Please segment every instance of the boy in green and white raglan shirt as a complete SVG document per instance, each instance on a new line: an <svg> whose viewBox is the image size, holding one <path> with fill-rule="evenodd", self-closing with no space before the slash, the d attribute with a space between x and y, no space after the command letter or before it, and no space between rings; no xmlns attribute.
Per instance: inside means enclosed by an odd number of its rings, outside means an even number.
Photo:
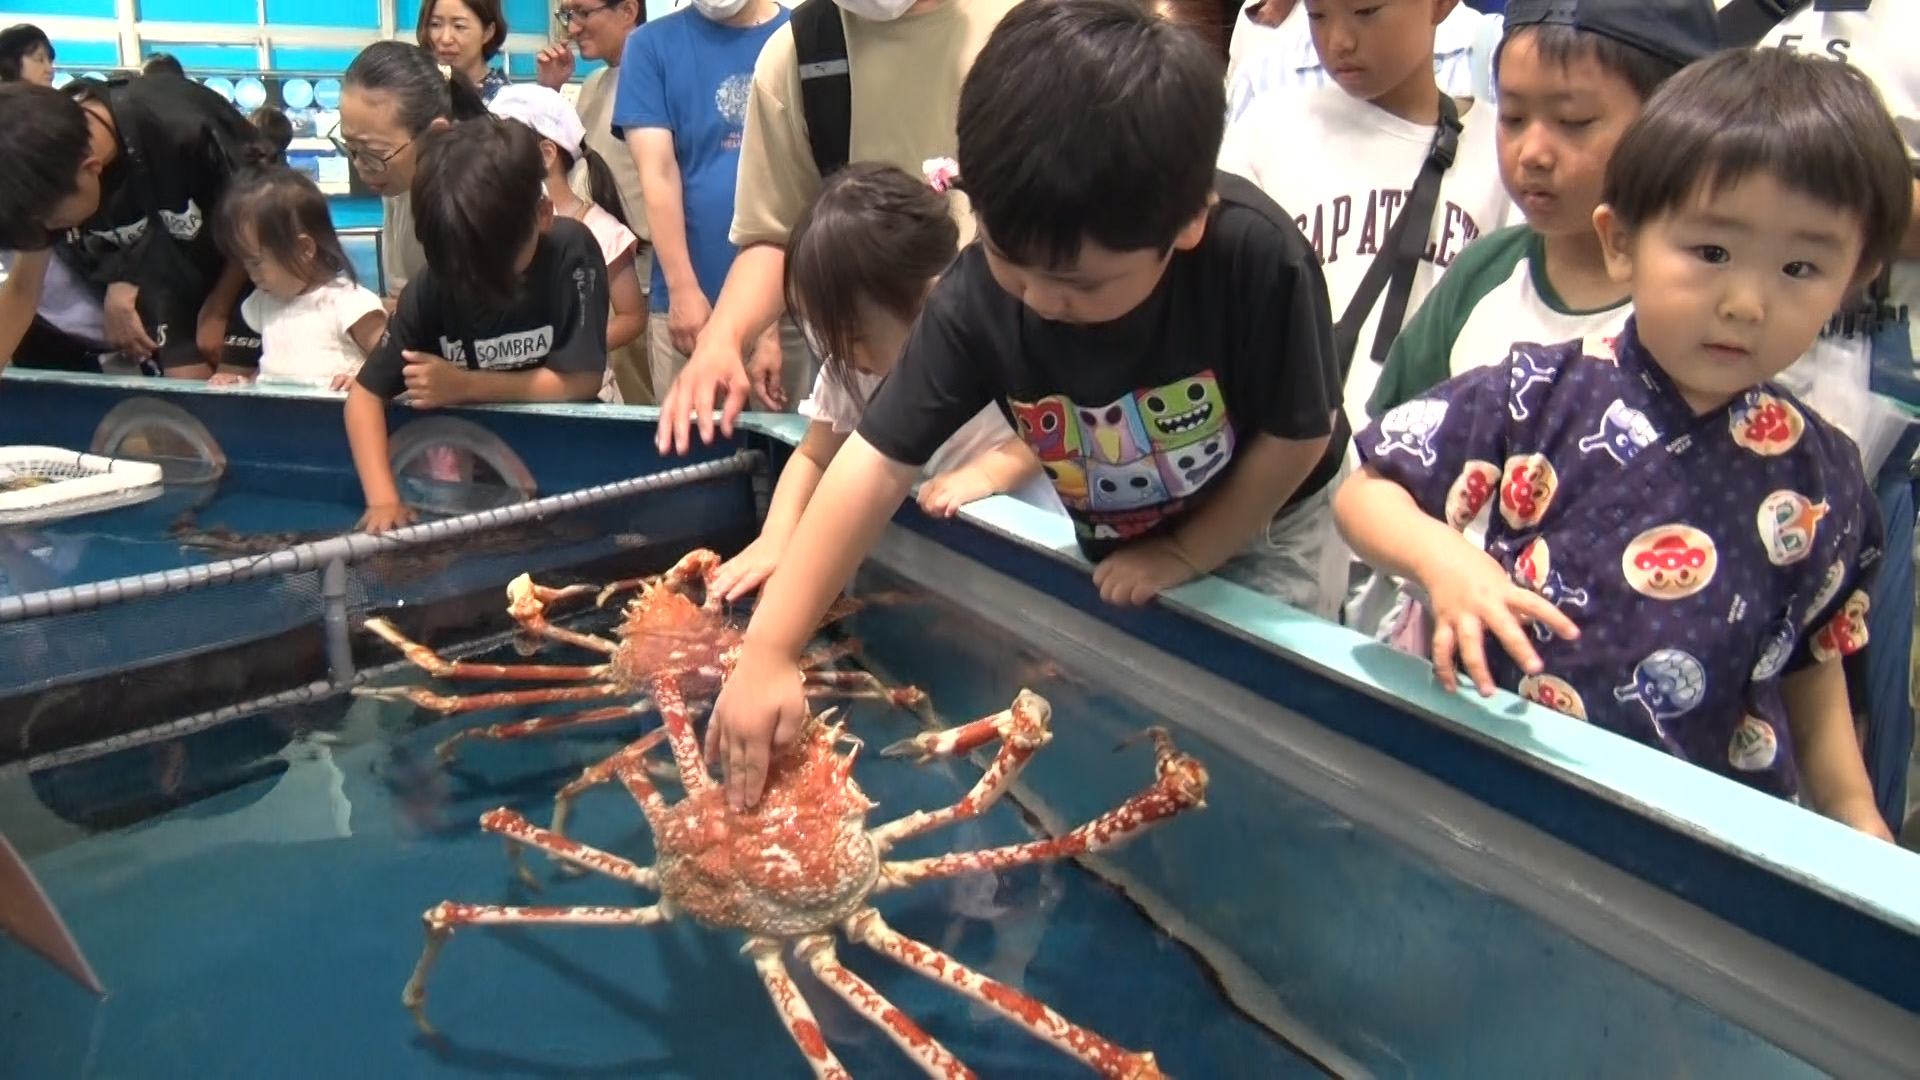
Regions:
<svg viewBox="0 0 1920 1080"><path fill-rule="evenodd" d="M1428 159L1442 111L1432 58L1437 27L1453 11L1458 0L1311 0L1308 15L1313 44L1332 82L1312 89L1276 88L1256 96L1229 126L1220 157L1220 169L1248 178L1291 214L1321 260L1332 313L1338 321L1346 311ZM1405 311L1413 311L1470 243L1507 223L1516 210L1501 185L1494 148L1494 109L1482 104L1464 113L1454 160L1443 174L1424 256L1413 273ZM1365 406L1382 366L1371 358L1383 301L1377 299L1362 326L1345 386L1346 417L1356 431L1366 424Z"/></svg>
<svg viewBox="0 0 1920 1080"><path fill-rule="evenodd" d="M1713 0L1512 0L1507 9L1505 34L1494 58L1498 105L1498 152L1502 180L1528 221L1482 238L1461 255L1395 341L1367 408L1375 418L1460 373L1505 361L1514 342L1555 343L1617 333L1631 312L1627 287L1609 279L1593 217L1614 145L1658 86L1683 66L1719 48Z"/></svg>

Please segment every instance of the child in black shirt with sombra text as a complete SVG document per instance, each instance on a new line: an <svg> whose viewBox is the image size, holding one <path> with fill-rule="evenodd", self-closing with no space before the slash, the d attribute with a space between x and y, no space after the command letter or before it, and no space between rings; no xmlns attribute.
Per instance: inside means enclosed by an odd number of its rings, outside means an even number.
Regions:
<svg viewBox="0 0 1920 1080"><path fill-rule="evenodd" d="M427 269L405 287L384 336L351 386L345 412L347 432L368 507L360 526L370 532L384 531L412 519L399 495L389 458L386 403L400 396L417 409L492 402L595 401L607 362L608 269L590 230L572 219L556 219L544 191L545 173L537 136L524 124L478 119L424 137L411 193L416 232L426 255Z"/></svg>
<svg viewBox="0 0 1920 1080"><path fill-rule="evenodd" d="M1329 305L1318 261L1288 215L1245 180L1215 172L1226 112L1220 62L1194 34L1130 0L1025 0L996 27L963 85L957 122L959 181L977 216L980 238L935 286L895 368L822 478L751 621L738 665L715 706L707 748L722 761L734 806L757 802L771 750L796 736L806 709L796 660L814 628L902 500L930 454L985 406L998 402L1040 461L1069 512L1103 598L1115 604L1144 604L1165 589L1217 570L1309 609L1331 613L1345 587L1345 554L1332 530L1329 486L1340 470L1346 435L1337 431L1342 385L1332 350Z"/></svg>

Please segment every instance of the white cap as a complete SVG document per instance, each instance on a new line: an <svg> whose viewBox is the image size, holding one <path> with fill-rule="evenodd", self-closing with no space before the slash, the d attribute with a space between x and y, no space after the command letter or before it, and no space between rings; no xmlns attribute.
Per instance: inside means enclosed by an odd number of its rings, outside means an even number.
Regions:
<svg viewBox="0 0 1920 1080"><path fill-rule="evenodd" d="M585 137L585 128L574 109L559 92L536 84L522 83L509 85L497 91L490 104L490 111L497 117L524 122L543 138L553 142L575 157L580 156Z"/></svg>

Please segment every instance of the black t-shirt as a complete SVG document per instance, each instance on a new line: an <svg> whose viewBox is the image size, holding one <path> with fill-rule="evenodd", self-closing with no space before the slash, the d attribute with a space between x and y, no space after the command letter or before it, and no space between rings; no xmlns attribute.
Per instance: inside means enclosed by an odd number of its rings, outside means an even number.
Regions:
<svg viewBox="0 0 1920 1080"><path fill-rule="evenodd" d="M868 407L857 431L880 452L899 462L922 465L951 434L989 403L997 401L1040 460L1073 519L1082 550L1096 561L1124 543L1155 533L1188 514L1227 474L1237 445L1262 432L1289 441L1334 436L1325 456L1292 499L1317 493L1337 473L1347 439L1337 427L1343 387L1332 345L1330 306L1318 259L1287 213L1243 178L1221 172L1216 181L1219 199L1198 247L1174 254L1157 288L1139 308L1110 323L1086 327L1045 321L994 282L981 245L969 247L932 292L894 371Z"/></svg>
<svg viewBox="0 0 1920 1080"><path fill-rule="evenodd" d="M604 372L607 361L606 331L609 306L607 270L600 247L587 227L569 218L556 218L539 241L516 302L498 312L483 311L441 286L430 266L411 279L402 293L382 339L358 374L358 384L386 400L405 391L403 349L432 354L474 370L513 371L543 366L559 373Z"/></svg>
<svg viewBox="0 0 1920 1080"><path fill-rule="evenodd" d="M196 305L216 281L226 261L214 238L211 220L231 178L240 170L270 161L272 148L246 118L219 94L194 81L171 76L144 76L107 84L85 79L69 86L70 92L105 101L113 115L122 151L102 175L102 201L94 216L67 237L72 260L95 284L131 283L186 294ZM148 227L149 207L159 213L179 257L159 251ZM204 280L188 283L177 279L190 269Z"/></svg>

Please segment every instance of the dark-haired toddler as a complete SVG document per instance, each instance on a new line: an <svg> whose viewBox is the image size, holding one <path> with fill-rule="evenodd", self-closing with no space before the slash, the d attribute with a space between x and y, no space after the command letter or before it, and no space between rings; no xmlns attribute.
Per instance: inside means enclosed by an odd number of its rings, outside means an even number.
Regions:
<svg viewBox="0 0 1920 1080"><path fill-rule="evenodd" d="M346 410L347 431L368 507L360 527L378 533L412 519L400 499L389 459L385 404L403 394L415 409L495 402L592 401L600 391L607 360L608 280L605 260L590 229L571 218L556 218L547 196L539 136L523 123L482 119L430 132L422 141L410 195L416 231L427 265L404 289L383 338L350 387Z"/></svg>
<svg viewBox="0 0 1920 1080"><path fill-rule="evenodd" d="M1361 557L1423 589L1434 617L1432 656L1442 684L1452 687L1461 668L1484 695L1499 687L1770 793L1800 800L1857 829L1885 838L1857 741L1840 659L1866 646L1868 589L1882 550L1882 525L1853 442L1770 380L1800 358L1841 303L1893 257L1913 199L1903 140L1870 82L1839 62L1764 50L1722 53L1679 72L1659 90L1613 152L1595 219L1611 274L1630 287L1636 313L1618 334L1549 346L1515 344L1503 364L1467 373L1389 411L1357 440L1363 466L1335 499L1341 530ZM1485 512L1485 550L1456 531Z"/></svg>

